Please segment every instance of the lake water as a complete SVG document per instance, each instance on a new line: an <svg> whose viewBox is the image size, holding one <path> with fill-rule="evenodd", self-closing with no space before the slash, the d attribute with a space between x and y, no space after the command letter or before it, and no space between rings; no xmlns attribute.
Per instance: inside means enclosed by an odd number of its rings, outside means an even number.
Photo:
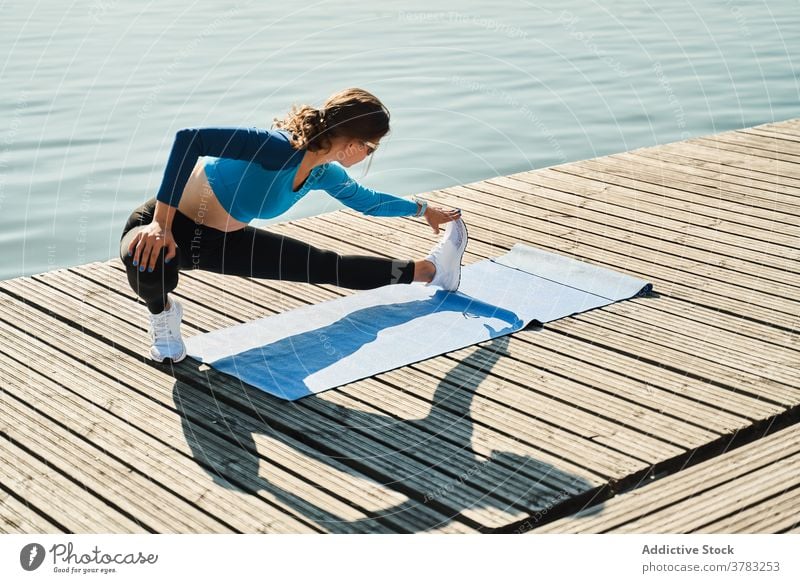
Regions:
<svg viewBox="0 0 800 583"><path fill-rule="evenodd" d="M507 0L476 5L450 1L360 2L345 0L296 3L87 0L82 2L12 0L0 3L0 251L0 280L115 257L122 225L133 208L156 192L176 129L201 125L255 125L267 127L294 103L321 104L330 93L349 86L363 87L378 95L392 112L392 131L376 155L367 178L354 166L350 173L366 185L403 196L450 185L799 116L800 10L796 1L697 0L662 3L628 0L601 3L575 0L547 3ZM314 215L326 208L305 206L301 212Z"/></svg>

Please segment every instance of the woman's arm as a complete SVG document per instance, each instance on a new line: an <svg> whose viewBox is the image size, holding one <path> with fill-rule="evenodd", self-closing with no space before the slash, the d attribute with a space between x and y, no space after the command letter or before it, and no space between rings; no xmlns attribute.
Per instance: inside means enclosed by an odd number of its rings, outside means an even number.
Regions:
<svg viewBox="0 0 800 583"><path fill-rule="evenodd" d="M416 202L372 189L361 185L350 177L341 165L333 163L328 163L316 187L324 190L348 207L367 215L387 217L398 216L418 216L422 206ZM456 209L449 210L436 207L428 207L424 213L424 217L435 233L439 234L439 225L460 218L460 210Z"/></svg>
<svg viewBox="0 0 800 583"><path fill-rule="evenodd" d="M415 202L386 193L380 192L364 186L352 179L341 165L334 163L328 163L316 186L322 189L347 206L364 214L374 216L412 216L417 215L419 208Z"/></svg>

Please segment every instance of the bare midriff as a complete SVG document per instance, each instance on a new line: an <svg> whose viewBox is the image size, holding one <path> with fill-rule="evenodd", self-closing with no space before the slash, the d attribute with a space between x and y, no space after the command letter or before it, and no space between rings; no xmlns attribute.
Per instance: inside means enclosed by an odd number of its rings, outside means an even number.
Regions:
<svg viewBox="0 0 800 583"><path fill-rule="evenodd" d="M239 221L230 215L219 202L207 178L205 171L205 164L201 159L195 166L185 187L179 203L178 210L196 223L225 232L231 232L244 228L248 223ZM305 160L303 160L295 176L293 184L293 192L297 192L308 177L311 170L305 167Z"/></svg>
<svg viewBox="0 0 800 583"><path fill-rule="evenodd" d="M213 190L208 181L204 168L204 161L198 161L185 187L178 207L179 211L198 225L202 225L225 232L229 232L239 230L245 227L247 223L236 220L222 207L215 195Z"/></svg>

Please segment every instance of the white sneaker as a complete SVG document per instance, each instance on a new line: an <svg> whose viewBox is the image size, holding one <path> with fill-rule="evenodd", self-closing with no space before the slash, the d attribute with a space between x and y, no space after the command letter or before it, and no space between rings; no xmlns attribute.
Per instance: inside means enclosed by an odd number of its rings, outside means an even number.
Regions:
<svg viewBox="0 0 800 583"><path fill-rule="evenodd" d="M157 314L150 314L150 327L149 332L151 340L150 354L152 359L158 362L162 362L166 359L170 359L174 364L186 358L186 347L181 337L180 328L182 316L182 306L177 300L170 299L170 309Z"/></svg>
<svg viewBox="0 0 800 583"><path fill-rule="evenodd" d="M454 291L459 288L461 276L461 263L468 241L468 233L463 220L459 219L448 222L445 227L445 233L441 240L434 248L426 259L434 264L436 271L433 279L428 285L436 285L448 291Z"/></svg>

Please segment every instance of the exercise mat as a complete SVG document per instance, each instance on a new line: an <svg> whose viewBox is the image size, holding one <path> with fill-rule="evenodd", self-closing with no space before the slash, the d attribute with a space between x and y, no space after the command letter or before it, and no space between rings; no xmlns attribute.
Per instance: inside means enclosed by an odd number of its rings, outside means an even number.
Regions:
<svg viewBox="0 0 800 583"><path fill-rule="evenodd" d="M456 293L418 283L407 285L390 285L311 305L189 338L186 342L189 356L280 398L293 400L520 330L531 324L540 324L647 293L653 288L649 283L611 270L517 243L507 254L463 267L461 285Z"/></svg>

